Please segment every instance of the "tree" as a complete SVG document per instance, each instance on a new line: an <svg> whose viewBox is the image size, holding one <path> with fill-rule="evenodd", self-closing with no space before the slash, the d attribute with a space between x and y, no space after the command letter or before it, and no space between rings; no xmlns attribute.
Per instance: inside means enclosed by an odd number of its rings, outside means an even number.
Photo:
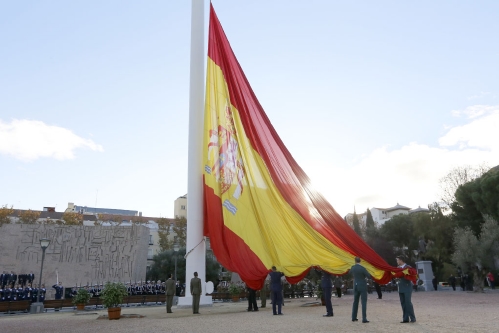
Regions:
<svg viewBox="0 0 499 333"><path fill-rule="evenodd" d="M5 206L0 207L0 226L4 225L2 224L7 224L11 222L10 215L13 214L14 211L12 205L10 208L6 205L3 205Z"/></svg>
<svg viewBox="0 0 499 333"><path fill-rule="evenodd" d="M470 227L460 228L456 228L454 234L454 243L455 251L452 255L452 260L456 265L461 267L464 272L473 272L474 278L474 291L483 291L485 276L488 268L493 267L495 261L498 257L499 249L499 225L497 221L488 216L484 216L485 221L481 227L480 235L478 236L472 231Z"/></svg>
<svg viewBox="0 0 499 333"><path fill-rule="evenodd" d="M65 223L65 225L82 225L83 223L83 214L81 214L74 212L65 212L62 217L62 221L63 219Z"/></svg>
<svg viewBox="0 0 499 333"><path fill-rule="evenodd" d="M177 238L176 238L180 245L180 247L185 247L186 245L186 240L187 222L186 218L182 217L176 217L175 220L173 227L173 231Z"/></svg>
<svg viewBox="0 0 499 333"><path fill-rule="evenodd" d="M468 227L478 236L480 232L481 226L484 222L483 215L489 215L499 221L499 167L495 167L476 179L459 186L455 194L455 200L452 204L453 215L459 227L463 228Z"/></svg>
<svg viewBox="0 0 499 333"><path fill-rule="evenodd" d="M168 239L170 235L171 221L165 218L161 218L157 220L158 228L159 242L160 248L160 252L162 252L171 249L173 245L173 240Z"/></svg>
<svg viewBox="0 0 499 333"><path fill-rule="evenodd" d="M393 245L381 235L379 228L378 229L376 226L366 229L366 241L369 246L382 258L387 262L393 264L391 265L396 265L395 259L396 253L395 253Z"/></svg>
<svg viewBox="0 0 499 333"><path fill-rule="evenodd" d="M41 212L39 211L25 210L23 211L19 211L19 215L18 213L19 218L19 222L25 224L36 224L41 214Z"/></svg>
<svg viewBox="0 0 499 333"><path fill-rule="evenodd" d="M372 214L369 209L367 209L366 216L366 229L372 228L375 227L375 223L373 219Z"/></svg>
<svg viewBox="0 0 499 333"><path fill-rule="evenodd" d="M445 263L451 263L451 255L453 252L453 243L451 235L455 227L455 221L448 215L444 215L440 206L436 203L428 205L430 212L428 213L419 213L410 215L413 222L413 229L415 239L423 238L427 244L425 253L420 255L420 259L430 260L433 262L435 270L435 276L440 277L440 273L443 269Z"/></svg>
<svg viewBox="0 0 499 333"><path fill-rule="evenodd" d="M185 256L187 248L183 247L176 253L171 249L161 252L153 257L153 263L149 271L146 276L146 280L166 280L169 274L175 274L175 256L177 256L177 279L181 281L186 281L186 261ZM213 282L216 287L218 280L218 276L220 271L220 267L219 263L207 254L206 259L206 280Z"/></svg>
<svg viewBox="0 0 499 333"><path fill-rule="evenodd" d="M413 223L410 215L402 214L391 217L391 219L387 221L381 226L380 231L381 235L387 240L395 247L406 254L405 251L409 251L409 255L414 250L418 248L418 241L416 237L414 237L413 227Z"/></svg>
<svg viewBox="0 0 499 333"><path fill-rule="evenodd" d="M353 222L353 228L356 233L361 237L362 237L362 232L360 226L359 220L357 215L354 209Z"/></svg>
<svg viewBox="0 0 499 333"><path fill-rule="evenodd" d="M186 252L185 247L181 247L177 254L174 253L173 249L167 250L159 253L153 257L153 265L152 263L151 268L147 273L146 280L162 280L162 281L166 280L169 274L175 274L175 254L177 257L177 279L181 281L185 281L186 261L184 257Z"/></svg>
<svg viewBox="0 0 499 333"><path fill-rule="evenodd" d="M455 202L455 193L459 186L469 182L482 176L489 168L485 163L475 167L469 165L457 167L453 169L445 176L439 180L441 191L441 200L445 208L450 208L453 202Z"/></svg>

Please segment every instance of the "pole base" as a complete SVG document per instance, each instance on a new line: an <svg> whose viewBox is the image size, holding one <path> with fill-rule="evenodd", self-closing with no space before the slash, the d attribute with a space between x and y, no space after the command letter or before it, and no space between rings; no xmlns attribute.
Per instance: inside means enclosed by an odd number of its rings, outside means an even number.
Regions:
<svg viewBox="0 0 499 333"><path fill-rule="evenodd" d="M42 313L44 312L44 306L43 302L33 302L30 306L30 312L31 314Z"/></svg>
<svg viewBox="0 0 499 333"><path fill-rule="evenodd" d="M193 300L192 296L187 296L185 297L178 297L178 299L177 308L181 309L192 308L192 300ZM200 299L200 307L210 307L213 305L212 296L201 296Z"/></svg>

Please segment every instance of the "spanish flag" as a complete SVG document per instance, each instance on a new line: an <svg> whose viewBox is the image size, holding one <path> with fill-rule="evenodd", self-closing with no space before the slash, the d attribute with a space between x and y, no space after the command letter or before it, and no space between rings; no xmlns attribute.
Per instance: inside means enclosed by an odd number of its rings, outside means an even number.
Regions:
<svg viewBox="0 0 499 333"><path fill-rule="evenodd" d="M325 199L322 195L312 188L310 180L294 159L279 137L254 94L246 77L232 50L214 10L211 4L210 15L206 86L203 153L204 209L204 235L210 237L210 244L218 261L230 271L237 272L250 288L259 289L272 266L283 272L291 283L297 282L305 276L311 267L318 267L334 274L346 274L354 263L354 258L359 255L363 260L362 264L379 283L387 283L391 278L391 271L399 271L394 267L390 266L363 241Z"/></svg>

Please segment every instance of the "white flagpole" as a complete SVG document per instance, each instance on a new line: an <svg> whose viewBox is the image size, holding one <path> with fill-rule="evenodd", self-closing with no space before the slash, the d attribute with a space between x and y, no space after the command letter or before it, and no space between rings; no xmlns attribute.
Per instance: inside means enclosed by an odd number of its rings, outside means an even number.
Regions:
<svg viewBox="0 0 499 333"><path fill-rule="evenodd" d="M189 110L188 168L188 192L186 246L186 280L185 297L179 298L178 307L190 307L192 303L192 297L190 293L190 281L195 271L202 280L203 289L200 304L205 305L212 305L212 298L205 296L206 271L205 256L206 248L203 236L203 207L202 152L204 121L204 98L205 76L205 61L204 4L205 0L192 0L191 29L190 87Z"/></svg>

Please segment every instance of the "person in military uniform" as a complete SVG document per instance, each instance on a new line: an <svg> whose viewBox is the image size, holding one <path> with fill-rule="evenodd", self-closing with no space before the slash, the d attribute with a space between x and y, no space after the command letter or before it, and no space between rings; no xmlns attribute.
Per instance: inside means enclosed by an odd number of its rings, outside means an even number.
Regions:
<svg viewBox="0 0 499 333"><path fill-rule="evenodd" d="M12 294L13 290L12 287L14 286L9 285L5 288L4 289L5 297L5 301L11 301L12 299Z"/></svg>
<svg viewBox="0 0 499 333"><path fill-rule="evenodd" d="M38 285L34 284L32 290L31 296L31 300L32 302L36 302L37 301L38 289Z"/></svg>
<svg viewBox="0 0 499 333"><path fill-rule="evenodd" d="M32 300L33 293L33 289L30 282L29 282L25 288L24 293L24 299L27 300Z"/></svg>
<svg viewBox="0 0 499 333"><path fill-rule="evenodd" d="M336 294L338 298L341 298L342 294L341 288L343 284L343 282L342 278L338 275L337 275L334 280L333 284L335 289L336 289Z"/></svg>
<svg viewBox="0 0 499 333"><path fill-rule="evenodd" d="M190 288L191 294L193 298L192 302L193 314L199 314L199 308L200 298L202 290L201 280L202 279L198 278L198 273L194 271L194 277L191 279L190 284Z"/></svg>
<svg viewBox="0 0 499 333"><path fill-rule="evenodd" d="M260 308L264 308L266 307L267 287L267 277L264 282L260 291L260 296L261 304Z"/></svg>
<svg viewBox="0 0 499 333"><path fill-rule="evenodd" d="M360 263L361 261L359 257L355 257L355 264L351 267L350 272L353 277L354 300L352 308L352 321L358 321L357 316L359 301L359 297L362 304L362 323L368 323L366 312L367 306L367 284L366 280L372 276L368 272Z"/></svg>
<svg viewBox="0 0 499 333"><path fill-rule="evenodd" d="M62 285L62 282L59 282L59 284L55 284L51 287L54 288L56 292L55 297L56 300L58 300L62 299L64 289Z"/></svg>
<svg viewBox="0 0 499 333"><path fill-rule="evenodd" d="M167 313L172 313L173 298L175 293L175 286L176 286L175 282L172 278L172 274L170 274L169 277L166 282L166 309Z"/></svg>
<svg viewBox="0 0 499 333"><path fill-rule="evenodd" d="M45 299L46 293L46 289L44 284L42 284L38 291L40 294L40 302L43 302Z"/></svg>
<svg viewBox="0 0 499 333"><path fill-rule="evenodd" d="M416 319L411 299L412 295L413 285L412 281L408 279L406 274L403 271L398 273L392 273L395 277L399 278L398 283L398 289L400 301L403 312L403 319L401 323L412 323L416 322ZM413 268L405 263L406 260L404 256L397 256L396 258L398 267L404 269Z"/></svg>

